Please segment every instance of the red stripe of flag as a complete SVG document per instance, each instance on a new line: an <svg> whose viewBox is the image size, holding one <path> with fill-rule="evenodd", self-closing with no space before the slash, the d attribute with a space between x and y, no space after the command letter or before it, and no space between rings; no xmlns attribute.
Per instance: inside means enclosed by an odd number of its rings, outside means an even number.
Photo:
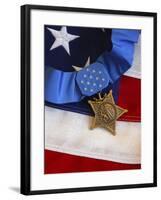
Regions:
<svg viewBox="0 0 161 200"><path fill-rule="evenodd" d="M140 122L141 120L141 80L139 79L126 76L122 76L121 81L120 79L119 93L118 100L117 104L122 107L128 110L128 112L123 115L118 119L122 121L136 122Z"/></svg>
<svg viewBox="0 0 161 200"><path fill-rule="evenodd" d="M90 158L79 156L72 155L65 153L56 152L56 151L45 150L45 174L59 173L63 173L82 172L87 172L102 171L121 170L125 170L140 169L142 165L138 164L126 164L109 161L102 160Z"/></svg>

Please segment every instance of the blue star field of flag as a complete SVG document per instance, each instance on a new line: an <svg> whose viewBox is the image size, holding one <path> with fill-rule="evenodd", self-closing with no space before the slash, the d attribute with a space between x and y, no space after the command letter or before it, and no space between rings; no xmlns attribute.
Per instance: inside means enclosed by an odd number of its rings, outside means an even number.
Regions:
<svg viewBox="0 0 161 200"><path fill-rule="evenodd" d="M83 68L85 65L89 57L91 63L95 62L98 57L99 56L106 50L110 50L111 48L111 29L92 28L80 27L71 27L53 26L45 25L45 66L49 66L64 71L74 71L73 67L71 66L77 66L81 68ZM64 43L69 43L66 45L62 45L59 40L59 46L58 44L56 48L51 48L54 43L58 41L58 37L60 40L60 36L64 41L61 42ZM69 50L66 50L68 49L63 47L65 46L69 46ZM62 29L62 28L65 28L64 33ZM70 36L72 37L73 36L72 40L68 42L71 39Z"/></svg>
<svg viewBox="0 0 161 200"><path fill-rule="evenodd" d="M111 40L111 29L97 28L80 27L62 26L44 25L44 31L45 61L45 67L52 67L59 70L67 72L78 71L82 68L84 68L77 78L81 81L80 88L85 95L89 96L94 91L96 92L104 88L105 83L107 85L108 80L107 79L106 74L102 69L92 68L86 69L87 66L95 62L98 57L106 50L110 51L112 47ZM71 103L58 105L50 102L46 102L46 105L56 107L67 110L78 112L85 114L92 114L91 108L88 104L89 97L85 97L81 102L75 103ZM118 82L111 86L117 88ZM108 90L111 89L108 85ZM89 77L83 77L87 75ZM107 91L107 88L104 90ZM97 73L99 76L98 78Z"/></svg>

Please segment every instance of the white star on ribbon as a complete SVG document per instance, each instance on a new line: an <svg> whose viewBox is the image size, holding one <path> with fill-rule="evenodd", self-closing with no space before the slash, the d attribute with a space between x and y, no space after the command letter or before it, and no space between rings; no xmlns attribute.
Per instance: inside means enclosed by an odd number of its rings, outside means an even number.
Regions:
<svg viewBox="0 0 161 200"><path fill-rule="evenodd" d="M54 36L55 40L50 49L51 50L52 50L60 46L63 46L67 53L70 55L69 42L71 42L71 41L76 39L77 38L81 36L69 34L67 31L67 27L63 26L60 31L55 30L50 28L46 28L51 32L51 34Z"/></svg>
<svg viewBox="0 0 161 200"><path fill-rule="evenodd" d="M87 67L90 63L90 58L89 56L84 66L85 67ZM76 70L74 71L79 71L83 69L77 66L71 66Z"/></svg>

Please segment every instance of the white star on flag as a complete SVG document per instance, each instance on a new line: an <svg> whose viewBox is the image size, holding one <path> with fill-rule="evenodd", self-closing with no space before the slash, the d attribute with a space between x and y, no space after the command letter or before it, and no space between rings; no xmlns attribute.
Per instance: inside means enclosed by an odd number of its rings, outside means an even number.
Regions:
<svg viewBox="0 0 161 200"><path fill-rule="evenodd" d="M89 64L90 66L90 58L89 56L84 66L84 68L88 66ZM74 71L79 71L83 69L77 66L71 66L76 70Z"/></svg>
<svg viewBox="0 0 161 200"><path fill-rule="evenodd" d="M51 34L54 36L55 40L50 49L51 50L52 50L60 46L63 46L67 53L70 55L69 42L71 42L71 41L76 39L77 38L81 36L69 34L67 31L67 27L63 26L60 31L55 30L50 28L46 28L51 32Z"/></svg>

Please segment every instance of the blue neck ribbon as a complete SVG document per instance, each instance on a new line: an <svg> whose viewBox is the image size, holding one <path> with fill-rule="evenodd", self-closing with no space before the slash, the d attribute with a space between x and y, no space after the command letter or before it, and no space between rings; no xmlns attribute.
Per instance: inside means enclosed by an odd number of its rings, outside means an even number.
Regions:
<svg viewBox="0 0 161 200"><path fill-rule="evenodd" d="M140 32L139 30L114 29L112 30L112 34L111 38L112 44L112 48L110 52L106 51L93 63L88 66L77 72L76 71L72 72L66 72L55 69L49 66L46 66L45 71L45 100L52 103L61 104L76 102L80 102L83 98L87 96L91 96L101 91L105 88L110 84L114 84L132 65L135 45L138 41L138 39Z"/></svg>

